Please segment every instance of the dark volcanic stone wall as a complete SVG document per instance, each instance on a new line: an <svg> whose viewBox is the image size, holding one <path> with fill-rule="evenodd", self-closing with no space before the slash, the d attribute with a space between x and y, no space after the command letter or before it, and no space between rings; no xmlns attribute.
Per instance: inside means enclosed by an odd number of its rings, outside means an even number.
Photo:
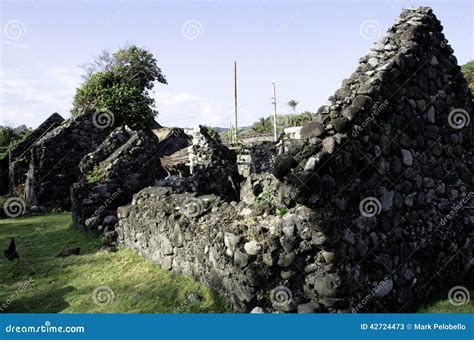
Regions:
<svg viewBox="0 0 474 340"><path fill-rule="evenodd" d="M201 126L193 130L192 134L193 138L190 153L190 171L194 178L197 185L195 191L201 193L215 193L224 198L230 200L236 200L239 195L239 179L236 162L236 155L233 151L228 149L224 144L214 141L208 133L207 128Z"/></svg>
<svg viewBox="0 0 474 340"><path fill-rule="evenodd" d="M253 174L259 174L269 172L273 166L273 160L277 152L277 147L275 142L263 142L249 145L242 145L237 155L237 162L239 174L246 178Z"/></svg>
<svg viewBox="0 0 474 340"><path fill-rule="evenodd" d="M86 112L72 119L68 120L44 136L33 145L31 151L31 159L25 187L26 204L32 206L43 206L47 208L58 208L69 209L71 205L70 200L70 189L73 183L77 181L80 174L79 163L84 156L96 149L114 128L114 124L99 124L101 113Z"/></svg>
<svg viewBox="0 0 474 340"><path fill-rule="evenodd" d="M213 193L228 201L237 200L239 196L239 184L240 178L237 168L237 158L235 152L224 145L212 139L208 133L207 128L203 126L195 127L191 132L192 136L192 143L188 149L188 156L186 164L189 168L190 175L182 178L174 176L170 176L158 182L157 185L173 188L173 192L192 192L200 195ZM178 157L181 164L183 162L181 155Z"/></svg>
<svg viewBox="0 0 474 340"><path fill-rule="evenodd" d="M113 131L97 150L85 156L81 162L81 180L74 184L71 190L72 211L73 221L76 226L89 232L98 233L105 233L110 238L114 238L113 230L117 221L116 211L118 206L130 203L133 194L150 185L154 185L156 181L165 177L166 173L160 162L161 157L168 155L188 146L187 137L181 129L159 129L154 131L166 130L165 133L158 133L162 139L158 138L156 134L150 130L132 131L125 127L120 127ZM91 174L95 176L92 180L88 179Z"/></svg>
<svg viewBox="0 0 474 340"><path fill-rule="evenodd" d="M329 230L337 236L337 241L325 244L323 249L334 254L336 259L331 274L337 277L340 284L331 288L331 295L345 301L344 305L358 311L406 311L413 307L414 301L423 300L460 280L464 267L472 256L473 219L468 213L474 198L473 118L470 93L451 49L444 37L440 23L428 8L405 10L388 33L361 62L358 68L331 99L331 105L319 109L318 120L301 129L306 139L293 145L288 154L280 156L274 174L286 184L282 186L288 206L297 203L313 207ZM329 296L317 289L318 276L306 280L314 289L314 300Z"/></svg>
<svg viewBox="0 0 474 340"><path fill-rule="evenodd" d="M64 120L58 113L54 113L49 117L39 126L33 131L21 142L12 149L9 155L9 189L11 195L17 195L24 190L23 186L25 185L27 173L29 168L29 164L31 160L31 149L32 145L46 134L61 124Z"/></svg>
<svg viewBox="0 0 474 340"><path fill-rule="evenodd" d="M466 263L472 258L473 219L472 214L474 194L473 118L470 93L451 49L442 33L442 26L429 8L405 9L389 31L360 62L359 67L330 99L331 105L320 107L316 120L301 129L302 140L292 142L287 152L277 157L271 175L250 176L242 189L240 202L225 203L214 197L172 192L169 188L149 188L135 195L131 205L119 208L119 242L166 268L191 275L209 284L242 311L269 310L308 312L327 311L334 312L411 311L416 304L461 281Z"/></svg>
<svg viewBox="0 0 474 340"><path fill-rule="evenodd" d="M3 195L9 193L9 157L10 156L6 155L4 157L0 159L0 194Z"/></svg>
<svg viewBox="0 0 474 340"><path fill-rule="evenodd" d="M316 247L318 240L311 240L309 229L313 223L313 212L308 208L301 206L293 208L283 217L275 216L275 207L264 200L252 200L251 204L247 204L243 201L229 203L214 195L198 196L194 193L173 193L172 189L163 187L146 188L135 195L132 204L118 209L119 224L116 230L118 234L118 242L127 248L135 250L143 257L153 261L164 268L185 274L204 282L231 302L238 311L249 312L254 306L262 306L269 310L294 311L298 308L302 310L319 311L324 310L324 306L317 303L311 303L304 295L304 270L311 271L311 267L305 268L308 255L298 250L299 244L299 235L304 235L304 242L300 246L313 251L315 256L319 256ZM293 297L289 304L282 303L280 295Z"/></svg>

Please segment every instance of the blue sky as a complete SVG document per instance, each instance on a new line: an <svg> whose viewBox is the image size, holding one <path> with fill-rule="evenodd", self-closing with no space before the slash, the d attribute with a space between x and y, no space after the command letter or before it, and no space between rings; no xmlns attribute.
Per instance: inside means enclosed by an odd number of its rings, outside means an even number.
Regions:
<svg viewBox="0 0 474 340"><path fill-rule="evenodd" d="M80 67L103 49L115 50L128 42L148 49L155 55L162 70L167 77L169 85L156 85L154 94L160 114L157 120L163 125L184 127L199 124L228 127L233 116L233 61L238 62L239 125L249 125L260 117L269 115L272 111L271 100L271 83L277 84L278 113L289 113L288 100L295 99L300 102L296 111L315 111L340 85L341 81L353 72L359 60L393 23L403 7L423 5L431 6L443 24L445 34L453 48L460 64L473 59L474 13L472 0L452 1L296 1L76 1L0 1L1 36L0 83L0 124L6 121L15 125L24 124L35 128L54 111L68 118L75 89L80 83L83 71Z"/></svg>

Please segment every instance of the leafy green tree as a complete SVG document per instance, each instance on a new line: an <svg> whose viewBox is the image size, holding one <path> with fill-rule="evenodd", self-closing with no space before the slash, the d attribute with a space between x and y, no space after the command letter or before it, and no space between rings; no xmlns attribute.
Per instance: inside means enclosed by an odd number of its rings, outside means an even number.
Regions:
<svg viewBox="0 0 474 340"><path fill-rule="evenodd" d="M467 63L461 67L462 72L468 83L472 93L473 93L474 96L474 60Z"/></svg>
<svg viewBox="0 0 474 340"><path fill-rule="evenodd" d="M285 128L295 126L302 126L313 121L316 115L317 114L307 111L297 114L277 115L277 131L280 132L284 130ZM250 130L257 133L265 133L273 131L273 115L265 118L261 118L256 122L252 126Z"/></svg>
<svg viewBox="0 0 474 340"><path fill-rule="evenodd" d="M84 83L78 88L74 98L72 111L73 117L86 109L93 108L100 110L107 110L113 114L115 119L119 119L133 128L141 128L153 125L155 116L159 113L155 110L155 102L148 92L153 89L155 82L167 84L167 80L158 66L156 60L150 52L132 45L119 50L112 54L104 50L92 63L85 65L86 74Z"/></svg>
<svg viewBox="0 0 474 340"><path fill-rule="evenodd" d="M216 143L222 143L221 137L218 131L217 130L213 128L208 126L203 126L206 128L209 135Z"/></svg>
<svg viewBox="0 0 474 340"><path fill-rule="evenodd" d="M291 99L293 100L290 100L287 104L291 109L292 107L292 109L295 114L296 108L299 103L298 101Z"/></svg>
<svg viewBox="0 0 474 340"><path fill-rule="evenodd" d="M7 124L4 126L0 126L0 159L2 158L14 147L31 133L31 129L15 129L11 124Z"/></svg>
<svg viewBox="0 0 474 340"><path fill-rule="evenodd" d="M252 126L252 130L259 133L271 132L272 130L272 122L270 121L271 117L266 117L268 118L260 118L259 121L255 122Z"/></svg>

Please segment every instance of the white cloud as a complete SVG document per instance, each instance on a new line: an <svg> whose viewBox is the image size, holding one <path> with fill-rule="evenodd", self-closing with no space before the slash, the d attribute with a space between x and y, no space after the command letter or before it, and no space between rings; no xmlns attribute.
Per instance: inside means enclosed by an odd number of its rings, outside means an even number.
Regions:
<svg viewBox="0 0 474 340"><path fill-rule="evenodd" d="M159 111L159 115L157 119L159 123L165 126L171 126L190 127L201 124L226 127L229 123L229 109L224 109L220 103L205 97L184 92L180 93L175 93L163 91L155 95L157 107Z"/></svg>
<svg viewBox="0 0 474 340"><path fill-rule="evenodd" d="M80 67L59 66L49 68L32 73L21 69L9 69L0 71L0 123L9 122L15 125L25 124L31 127L36 127L54 112L59 112L65 119L70 116L69 111L72 105L72 101L76 88L82 80L81 75L83 73ZM228 127L233 115L233 107L225 107L216 99L186 92L172 92L161 88L158 93L154 95L159 113L158 122L165 126L191 127L200 124L213 126Z"/></svg>
<svg viewBox="0 0 474 340"><path fill-rule="evenodd" d="M64 118L69 117L69 112L74 93L81 80L81 76L82 70L78 67L70 67L62 66L36 71L34 75L29 72L22 69L11 69L0 71L0 125L4 121L10 122L15 125L25 124L28 126L35 127L42 123L46 118L54 112L59 112Z"/></svg>

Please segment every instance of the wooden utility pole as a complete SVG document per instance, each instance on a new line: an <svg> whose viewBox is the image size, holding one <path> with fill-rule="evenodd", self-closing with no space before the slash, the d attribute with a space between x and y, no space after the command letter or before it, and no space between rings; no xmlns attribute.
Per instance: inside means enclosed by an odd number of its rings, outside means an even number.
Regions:
<svg viewBox="0 0 474 340"><path fill-rule="evenodd" d="M274 140L276 143L277 139L277 125L276 120L277 116L276 99L276 94L275 85L276 84L272 83L273 91L273 95L272 100L274 111L273 117L274 133Z"/></svg>
<svg viewBox="0 0 474 340"><path fill-rule="evenodd" d="M234 65L234 130L234 142L237 143L238 128L237 111L237 64L235 60Z"/></svg>

